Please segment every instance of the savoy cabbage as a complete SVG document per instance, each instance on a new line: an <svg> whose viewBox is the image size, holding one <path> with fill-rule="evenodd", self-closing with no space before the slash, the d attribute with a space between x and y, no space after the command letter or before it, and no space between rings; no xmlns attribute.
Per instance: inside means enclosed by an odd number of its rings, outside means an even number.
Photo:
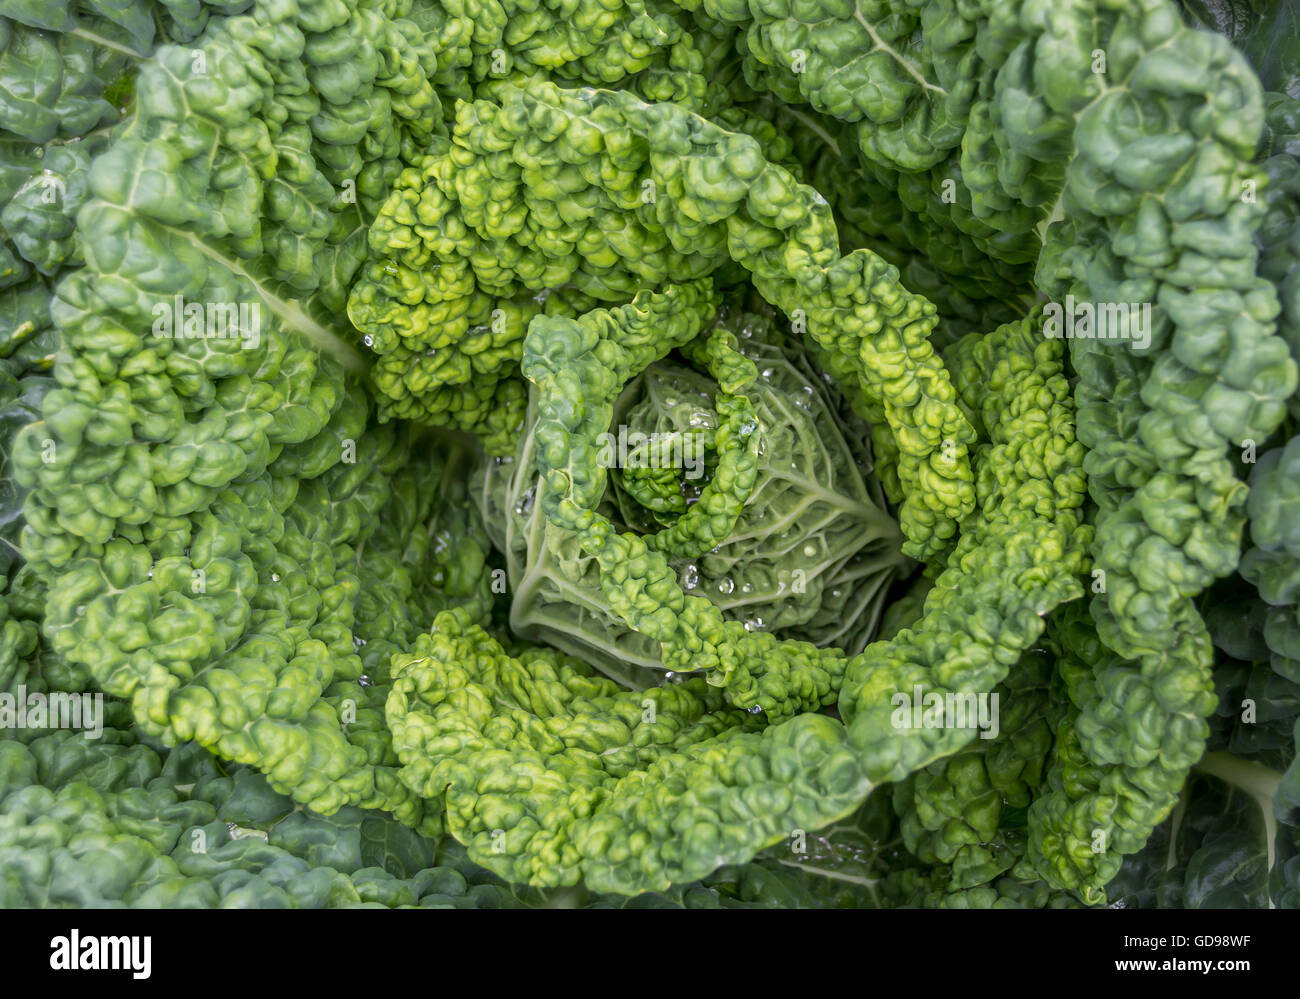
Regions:
<svg viewBox="0 0 1300 999"><path fill-rule="evenodd" d="M1300 454L1292 437L1300 410L1300 112L1292 9L1285 2L951 0L541 0L0 0L0 906L1295 907L1300 904Z"/></svg>

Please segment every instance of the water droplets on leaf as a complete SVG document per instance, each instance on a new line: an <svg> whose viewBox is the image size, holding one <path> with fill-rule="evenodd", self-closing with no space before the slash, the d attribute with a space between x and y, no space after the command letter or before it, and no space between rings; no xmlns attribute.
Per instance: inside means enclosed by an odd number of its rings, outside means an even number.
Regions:
<svg viewBox="0 0 1300 999"><path fill-rule="evenodd" d="M718 581L717 588L720 593L725 594L730 594L734 591L735 587L734 581L728 577L724 577Z"/></svg>
<svg viewBox="0 0 1300 999"><path fill-rule="evenodd" d="M453 538L450 532L446 530L440 530L435 533L432 539L432 548L434 555L440 555L447 551L453 544Z"/></svg>

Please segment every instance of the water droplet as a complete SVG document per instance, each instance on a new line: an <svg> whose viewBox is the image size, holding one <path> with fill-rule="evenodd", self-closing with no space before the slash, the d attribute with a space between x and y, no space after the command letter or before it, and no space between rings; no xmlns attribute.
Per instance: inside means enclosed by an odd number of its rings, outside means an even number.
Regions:
<svg viewBox="0 0 1300 999"><path fill-rule="evenodd" d="M735 587L734 581L727 577L724 577L718 581L717 587L720 593L724 594L728 594L732 593Z"/></svg>
<svg viewBox="0 0 1300 999"><path fill-rule="evenodd" d="M271 582L280 582L280 577L278 573L273 572L271 575Z"/></svg>
<svg viewBox="0 0 1300 999"><path fill-rule="evenodd" d="M756 705L747 710L750 714L757 715L763 712L761 706Z"/></svg>
<svg viewBox="0 0 1300 999"><path fill-rule="evenodd" d="M774 373L774 369L770 367L762 369L761 376L764 380L770 379Z"/></svg>
<svg viewBox="0 0 1300 999"><path fill-rule="evenodd" d="M532 508L535 497L535 491L534 487L530 487L524 493L516 504L515 511L517 515L524 516L528 515Z"/></svg>
<svg viewBox="0 0 1300 999"><path fill-rule="evenodd" d="M354 636L353 641L354 649L358 650L366 645L366 640L358 636Z"/></svg>
<svg viewBox="0 0 1300 999"><path fill-rule="evenodd" d="M764 630L765 625L763 619L760 617L747 618L744 622L744 626L746 630L751 632Z"/></svg>
<svg viewBox="0 0 1300 999"><path fill-rule="evenodd" d="M747 594L752 593L754 590L753 584L748 582L741 585L741 592Z"/></svg>
<svg viewBox="0 0 1300 999"><path fill-rule="evenodd" d="M696 565L692 564L687 564L682 571L682 585L684 589L695 589L698 585L698 569Z"/></svg>
<svg viewBox="0 0 1300 999"><path fill-rule="evenodd" d="M817 555L818 551L818 546L812 542L806 543L803 548L803 553L806 557L811 558Z"/></svg>
<svg viewBox="0 0 1300 999"><path fill-rule="evenodd" d="M363 339L366 346L369 347L373 347L374 340L372 335L366 334Z"/></svg>
<svg viewBox="0 0 1300 999"><path fill-rule="evenodd" d="M368 676L363 674L358 679L359 686L364 687L369 687L374 685L374 681Z"/></svg>

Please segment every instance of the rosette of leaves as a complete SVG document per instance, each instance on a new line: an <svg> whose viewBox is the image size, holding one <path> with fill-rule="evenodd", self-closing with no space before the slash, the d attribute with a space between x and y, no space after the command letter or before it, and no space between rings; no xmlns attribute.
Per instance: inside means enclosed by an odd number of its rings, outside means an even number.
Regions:
<svg viewBox="0 0 1300 999"><path fill-rule="evenodd" d="M891 585L914 565L901 551L902 536L873 474L868 425L843 421L844 400L797 344L777 330L772 314L724 310L714 327L734 331L742 354L753 362L756 376L747 389L761 434L756 482L732 530L708 551L669 556L683 590L705 596L729 618L747 627L858 654L876 633ZM521 637L551 645L585 660L626 686L649 686L663 681L659 642L633 629L611 608L600 586L598 567L582 551L576 534L546 520L539 500L545 487L536 471L535 412L513 458L487 459L479 468L475 498L495 544L506 556L512 630ZM647 536L680 521L718 473L718 384L708 371L678 355L653 364L630 381L619 396L599 460L611 469L602 509L619 528Z"/></svg>

